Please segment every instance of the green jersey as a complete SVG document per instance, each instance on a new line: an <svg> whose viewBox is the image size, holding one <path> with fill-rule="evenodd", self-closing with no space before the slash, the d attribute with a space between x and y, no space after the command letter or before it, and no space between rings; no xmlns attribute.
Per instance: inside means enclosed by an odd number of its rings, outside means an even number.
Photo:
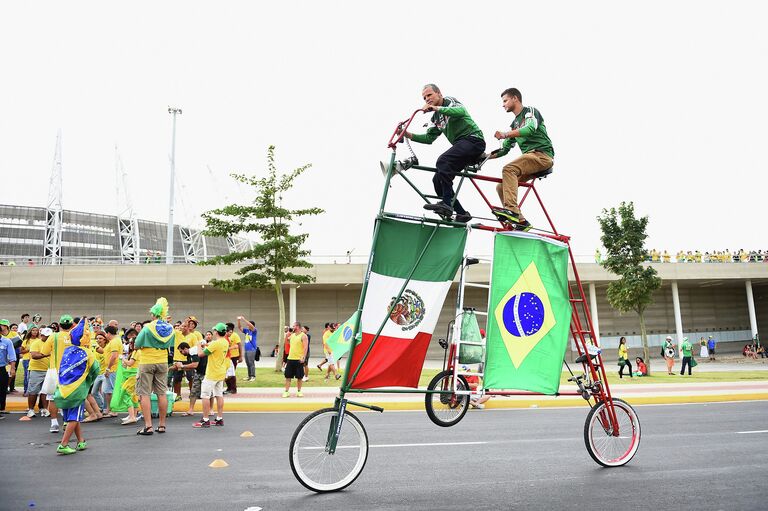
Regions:
<svg viewBox="0 0 768 511"><path fill-rule="evenodd" d="M681 345L681 349L684 357L691 357L692 355L692 346L690 342L686 340Z"/></svg>
<svg viewBox="0 0 768 511"><path fill-rule="evenodd" d="M443 98L443 105L432 115L426 134L412 134L412 140L419 143L430 144L440 136L440 134L444 134L451 144L461 138L472 136L482 140L483 136L482 132L472 119L464 106L455 98L447 96Z"/></svg>
<svg viewBox="0 0 768 511"><path fill-rule="evenodd" d="M554 157L554 150L550 139L547 133L543 118L538 110L533 107L524 107L515 118L511 125L512 130L519 130L520 134L515 138L508 138L503 140L502 147L497 154L497 158L505 155L514 147L516 143L519 144L521 152L526 153L537 151L547 153L550 157Z"/></svg>

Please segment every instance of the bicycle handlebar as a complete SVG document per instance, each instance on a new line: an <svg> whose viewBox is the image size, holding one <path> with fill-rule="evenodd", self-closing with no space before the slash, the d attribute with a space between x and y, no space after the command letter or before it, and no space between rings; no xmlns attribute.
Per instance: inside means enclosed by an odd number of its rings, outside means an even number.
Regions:
<svg viewBox="0 0 768 511"><path fill-rule="evenodd" d="M399 123L398 123L397 127L392 135L389 140L388 148L394 149L396 148L396 144L402 141L405 132L412 122L415 117L417 113L423 112L423 109L418 109L411 114L410 118Z"/></svg>

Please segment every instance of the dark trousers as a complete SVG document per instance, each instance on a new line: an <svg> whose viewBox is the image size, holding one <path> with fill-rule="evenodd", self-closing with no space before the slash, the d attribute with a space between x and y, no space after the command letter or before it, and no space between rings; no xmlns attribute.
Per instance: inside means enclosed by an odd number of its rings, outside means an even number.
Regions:
<svg viewBox="0 0 768 511"><path fill-rule="evenodd" d="M632 375L632 366L630 361L626 360L624 365L620 367L619 374L620 377L623 377L623 374L625 367L628 368L630 378Z"/></svg>
<svg viewBox="0 0 768 511"><path fill-rule="evenodd" d="M0 368L0 411L5 411L6 407L6 399L8 388L9 380L9 376L6 365Z"/></svg>
<svg viewBox="0 0 768 511"><path fill-rule="evenodd" d="M683 375L685 371L686 365L688 369L688 375L691 375L691 357L689 356L684 356L682 359L682 365L680 374Z"/></svg>
<svg viewBox="0 0 768 511"><path fill-rule="evenodd" d="M461 171L468 165L475 163L485 149L486 145L484 140L473 137L465 137L455 141L451 148L449 149L438 158L436 164L437 171L433 178L433 182L436 195L442 198L443 202L450 206L453 201L454 195L452 183L456 173ZM466 214L466 210L461 205L457 199L453 204L454 210L459 214Z"/></svg>

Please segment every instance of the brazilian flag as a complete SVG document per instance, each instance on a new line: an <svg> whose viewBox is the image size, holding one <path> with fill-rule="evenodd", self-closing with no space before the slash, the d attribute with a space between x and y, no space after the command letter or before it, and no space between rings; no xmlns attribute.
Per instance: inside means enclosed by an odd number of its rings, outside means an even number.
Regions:
<svg viewBox="0 0 768 511"><path fill-rule="evenodd" d="M568 247L563 243L530 233L500 233L495 236L488 318L484 387L490 389L507 389L524 390L547 394L557 394L570 329L571 307L568 291Z"/></svg>

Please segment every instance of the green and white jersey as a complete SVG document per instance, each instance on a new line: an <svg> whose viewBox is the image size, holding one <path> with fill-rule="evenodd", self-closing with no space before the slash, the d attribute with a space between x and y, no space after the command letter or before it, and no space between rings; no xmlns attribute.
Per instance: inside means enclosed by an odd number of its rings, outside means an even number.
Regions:
<svg viewBox="0 0 768 511"><path fill-rule="evenodd" d="M538 110L533 107L524 107L511 123L511 130L520 130L520 135L515 138L504 139L502 143L502 149L497 153L497 157L505 156L516 144L519 144L521 152L526 153L537 151L547 153L550 157L554 157L554 150L550 139L547 133L543 118Z"/></svg>
<svg viewBox="0 0 768 511"><path fill-rule="evenodd" d="M455 98L447 96L443 98L443 105L432 115L426 134L412 134L412 140L419 143L430 144L440 136L443 133L452 145L456 140L470 136L483 139L482 131L478 127L472 119L464 106Z"/></svg>

